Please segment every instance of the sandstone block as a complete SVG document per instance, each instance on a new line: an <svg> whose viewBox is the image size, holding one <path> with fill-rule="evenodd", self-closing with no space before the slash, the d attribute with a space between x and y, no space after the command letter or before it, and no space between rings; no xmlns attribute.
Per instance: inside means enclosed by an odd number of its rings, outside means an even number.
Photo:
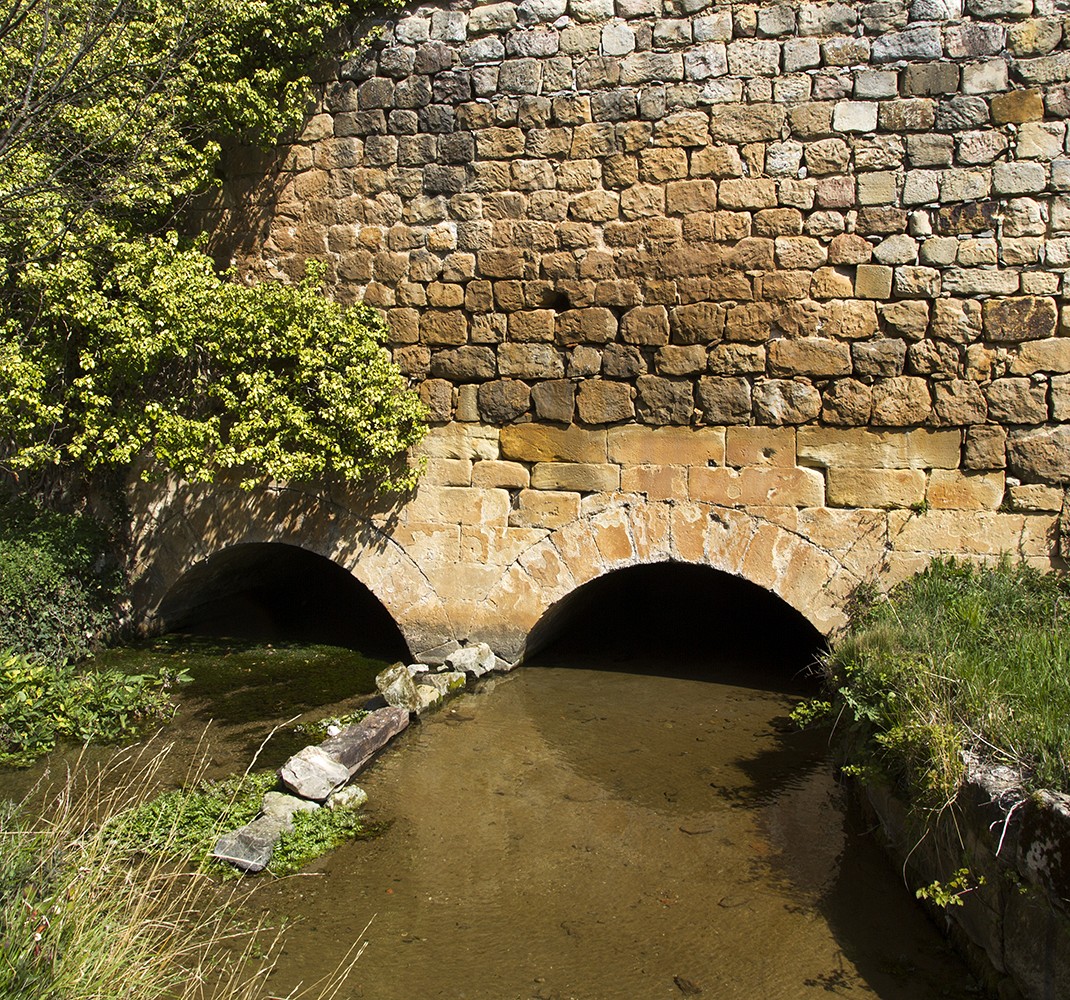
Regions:
<svg viewBox="0 0 1070 1000"><path fill-rule="evenodd" d="M933 387L935 421L946 426L982 424L987 418L987 401L983 392L977 383L971 380L954 379L946 381L936 382Z"/></svg>
<svg viewBox="0 0 1070 1000"><path fill-rule="evenodd" d="M455 349L434 352L430 359L430 373L436 378L445 379L455 382L475 382L493 378L496 373L496 363L494 351L490 347L470 346L466 345Z"/></svg>
<svg viewBox="0 0 1070 1000"><path fill-rule="evenodd" d="M611 381L604 379L589 379L580 383L577 398L577 406L580 419L587 424L600 424L613 423L633 418L635 414L633 399L633 391L627 383Z"/></svg>
<svg viewBox="0 0 1070 1000"><path fill-rule="evenodd" d="M877 333L878 325L876 308L873 302L849 300L833 300L826 303L824 333L828 336L839 339L852 340L865 338Z"/></svg>
<svg viewBox="0 0 1070 1000"><path fill-rule="evenodd" d="M676 466L723 464L725 451L725 431L721 428L697 428L675 427L651 428L634 426L610 428L608 435L609 461L625 466L639 465Z"/></svg>
<svg viewBox="0 0 1070 1000"><path fill-rule="evenodd" d="M932 470L925 496L929 507L936 509L995 510L1002 504L1005 490L1005 475L1001 472L980 472L966 473L955 470Z"/></svg>
<svg viewBox="0 0 1070 1000"><path fill-rule="evenodd" d="M1007 459L1008 471L1026 483L1059 484L1070 484L1070 424L1061 424L1053 427L1044 427L1032 430L1011 430L1007 440Z"/></svg>
<svg viewBox="0 0 1070 1000"><path fill-rule="evenodd" d="M620 486L620 466L611 464L565 463L535 463L531 475L531 485L533 489L584 493L616 491Z"/></svg>
<svg viewBox="0 0 1070 1000"><path fill-rule="evenodd" d="M825 338L808 337L797 339L778 339L769 344L769 372L775 376L790 376L831 377L849 374L852 370L851 349L849 345Z"/></svg>
<svg viewBox="0 0 1070 1000"><path fill-rule="evenodd" d="M707 351L703 344L685 346L669 345L659 348L655 356L655 370L658 375L667 376L684 376L697 374L705 371L707 367Z"/></svg>
<svg viewBox="0 0 1070 1000"><path fill-rule="evenodd" d="M1010 374L1015 375L1030 375L1040 372L1045 372L1061 374L1070 372L1070 338L1060 337L1025 342L1019 348L1018 353L1010 358Z"/></svg>
<svg viewBox="0 0 1070 1000"><path fill-rule="evenodd" d="M895 377L902 374L907 351L906 343L900 339L886 338L854 342L850 347L855 374L862 377L879 378Z"/></svg>
<svg viewBox="0 0 1070 1000"><path fill-rule="evenodd" d="M970 470L1001 469L1006 466L1006 446L1007 432L1004 428L993 425L979 425L968 428L963 455L963 468Z"/></svg>
<svg viewBox="0 0 1070 1000"><path fill-rule="evenodd" d="M961 438L957 430L931 430L923 429L892 431L799 427L797 442L799 464L828 468L876 468L897 469L958 468Z"/></svg>
<svg viewBox="0 0 1070 1000"><path fill-rule="evenodd" d="M477 403L480 416L485 422L493 424L504 424L512 422L527 413L530 407L531 390L524 381L506 378L484 383L479 386L477 392Z"/></svg>
<svg viewBox="0 0 1070 1000"><path fill-rule="evenodd" d="M1021 425L1044 423L1048 417L1047 394L1047 381L1022 377L997 378L988 387L985 393L988 401L988 410L989 418L999 423Z"/></svg>
<svg viewBox="0 0 1070 1000"><path fill-rule="evenodd" d="M624 314L620 326L621 338L628 343L646 345L663 345L669 342L669 320L666 308L660 305L635 307Z"/></svg>
<svg viewBox="0 0 1070 1000"><path fill-rule="evenodd" d="M559 352L551 344L535 343L505 343L498 348L498 367L501 375L524 379L561 378L564 374L564 362Z"/></svg>
<svg viewBox="0 0 1070 1000"><path fill-rule="evenodd" d="M519 493L517 505L509 514L509 525L513 528L538 528L551 530L572 523L580 517L580 495L575 492L558 492L533 490L527 489Z"/></svg>
<svg viewBox="0 0 1070 1000"><path fill-rule="evenodd" d="M498 461L489 460L475 463L472 469L472 486L482 488L523 489L528 487L530 480L530 476L526 467L518 462Z"/></svg>
<svg viewBox="0 0 1070 1000"><path fill-rule="evenodd" d="M753 389L754 418L758 423L771 425L802 424L816 419L820 413L821 405L820 395L816 388L808 382L782 379L767 379L756 384Z"/></svg>
<svg viewBox="0 0 1070 1000"><path fill-rule="evenodd" d="M500 434L501 457L508 460L527 462L561 462L604 463L607 458L607 438L605 430L591 430L573 426L563 429L534 424L527 424L502 428Z"/></svg>
<svg viewBox="0 0 1070 1000"><path fill-rule="evenodd" d="M750 383L747 379L740 377L705 377L700 379L695 388L695 401L706 423L713 425L729 425L745 423L749 421L752 409L752 400Z"/></svg>
<svg viewBox="0 0 1070 1000"><path fill-rule="evenodd" d="M420 342L433 346L446 345L461 345L467 341L468 333L467 321L463 312L459 310L444 311L428 310L421 315L419 323Z"/></svg>
<svg viewBox="0 0 1070 1000"><path fill-rule="evenodd" d="M840 264L847 265L868 263L872 255L872 245L862 237L852 234L840 234L830 241L828 249L828 263L833 264Z"/></svg>
<svg viewBox="0 0 1070 1000"><path fill-rule="evenodd" d="M728 428L725 434L725 464L735 468L771 466L786 468L795 466L796 432L795 427L779 427L737 426Z"/></svg>
<svg viewBox="0 0 1070 1000"><path fill-rule="evenodd" d="M556 315L556 338L559 344L568 345L587 343L603 344L613 340L617 334L617 320L615 315L610 309L601 307L591 307L567 310Z"/></svg>
<svg viewBox="0 0 1070 1000"><path fill-rule="evenodd" d="M869 423L872 411L872 390L869 386L855 379L848 378L835 380L825 388L822 394L822 405L821 418L824 423L834 426L864 426Z"/></svg>
<svg viewBox="0 0 1070 1000"><path fill-rule="evenodd" d="M694 412L693 389L691 381L677 381L650 375L639 376L636 382L636 409L638 418L645 423L659 426L671 424L682 425L690 424Z"/></svg>
<svg viewBox="0 0 1070 1000"><path fill-rule="evenodd" d="M758 103L747 105L728 104L718 108L717 113L711 118L711 134L716 141L734 144L742 144L775 140L779 139L786 119L786 110L779 105Z"/></svg>
<svg viewBox="0 0 1070 1000"><path fill-rule="evenodd" d="M922 503L925 497L926 475L922 469L844 468L829 467L827 475L827 502L830 507L878 508L883 509L908 508Z"/></svg>
<svg viewBox="0 0 1070 1000"><path fill-rule="evenodd" d="M1023 484L1010 487L1007 491L1012 509L1025 511L1059 513L1062 509L1065 494L1062 489L1038 484Z"/></svg>
<svg viewBox="0 0 1070 1000"><path fill-rule="evenodd" d="M690 499L727 506L822 507L825 502L825 480L821 472L811 469L768 466L737 469L693 467L689 472L688 489Z"/></svg>
<svg viewBox="0 0 1070 1000"><path fill-rule="evenodd" d="M925 62L940 60L943 53L942 35L938 27L917 27L898 32L888 33L874 40L872 47L872 62L877 63L894 62L901 59Z"/></svg>
<svg viewBox="0 0 1070 1000"><path fill-rule="evenodd" d="M681 466L646 465L642 466L627 467L621 470L621 491L628 493L641 493L651 500L669 500L687 497L687 484L688 470Z"/></svg>
<svg viewBox="0 0 1070 1000"><path fill-rule="evenodd" d="M889 266L874 264L861 264L857 267L855 283L855 293L857 297L864 299L885 299L890 298L892 289L893 269Z"/></svg>
<svg viewBox="0 0 1070 1000"><path fill-rule="evenodd" d="M1016 90L1001 94L994 95L991 100L991 121L998 126L1009 124L1022 124L1027 122L1044 120L1044 104L1040 90L1031 89L1029 90Z"/></svg>
<svg viewBox="0 0 1070 1000"><path fill-rule="evenodd" d="M873 386L873 406L871 420L873 424L894 427L905 427L923 423L928 419L931 411L930 391L926 378L900 376L876 381Z"/></svg>
<svg viewBox="0 0 1070 1000"><path fill-rule="evenodd" d="M996 300L986 301L983 306L983 320L985 340L1001 343L1048 339L1055 335L1057 315L1054 299L1022 296Z"/></svg>
<svg viewBox="0 0 1070 1000"><path fill-rule="evenodd" d="M575 406L575 385L571 380L559 379L558 380L542 381L532 387L531 396L539 420L568 424L572 422Z"/></svg>

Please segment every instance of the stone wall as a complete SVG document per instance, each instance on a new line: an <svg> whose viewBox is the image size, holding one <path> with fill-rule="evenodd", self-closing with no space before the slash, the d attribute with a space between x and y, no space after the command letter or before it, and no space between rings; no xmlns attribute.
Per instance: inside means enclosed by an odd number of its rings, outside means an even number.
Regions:
<svg viewBox="0 0 1070 1000"><path fill-rule="evenodd" d="M251 274L294 277L309 257L327 261L333 295L379 306L389 319L393 357L418 384L436 423L421 493L390 521L409 534L404 546L438 593L472 609L456 618L458 634L479 620L504 571L545 536L612 503L689 504L744 511L818 546L853 576L896 580L942 551L989 559L1003 550L1052 566L1070 464L1070 135L1070 4L1063 0L909 0L750 4L681 0L526 0L520 3L442 3L408 8L351 59L328 69L304 134L269 168L235 152L217 210L220 252Z"/></svg>

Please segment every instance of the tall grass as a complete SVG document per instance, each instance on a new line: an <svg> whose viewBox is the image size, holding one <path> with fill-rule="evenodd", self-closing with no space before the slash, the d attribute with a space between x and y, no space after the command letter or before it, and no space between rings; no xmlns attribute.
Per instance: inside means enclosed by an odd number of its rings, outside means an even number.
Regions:
<svg viewBox="0 0 1070 1000"><path fill-rule="evenodd" d="M180 824L169 816L170 828L156 831L157 842L172 840L176 850L133 853L109 832L114 820L138 806L154 785L159 755L116 763L87 781L71 775L32 806L5 806L0 827L0 995L7 1000L260 1000L275 996L266 985L279 940L267 927L242 925L237 886L226 891L202 869L203 858L178 849ZM293 995L319 999L335 996L362 950L355 946L333 975Z"/></svg>
<svg viewBox="0 0 1070 1000"><path fill-rule="evenodd" d="M834 648L827 661L828 677L840 700L840 715L851 723L861 745L877 746L868 762L937 804L953 796L964 771L963 752L1019 768L1027 785L1070 791L1070 579L1060 574L1042 574L1026 566L1005 561L993 567L976 567L944 559L896 588L885 598L862 594L847 634Z"/></svg>

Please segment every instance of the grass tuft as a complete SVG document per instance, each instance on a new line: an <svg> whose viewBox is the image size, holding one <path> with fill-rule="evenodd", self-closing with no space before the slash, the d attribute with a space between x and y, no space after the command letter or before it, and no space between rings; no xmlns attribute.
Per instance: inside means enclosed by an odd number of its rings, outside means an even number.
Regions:
<svg viewBox="0 0 1070 1000"><path fill-rule="evenodd" d="M840 702L832 711L850 722L855 752L867 755L863 765L876 768L935 807L950 801L963 777L965 751L986 760L1019 768L1028 786L1070 791L1070 611L1070 579L1005 560L992 567L976 567L951 560L939 560L883 598L870 591L854 602L850 628L825 661L828 679Z"/></svg>
<svg viewBox="0 0 1070 1000"><path fill-rule="evenodd" d="M205 871L200 843L184 839L185 818L173 809L158 809L138 827L146 839L142 850L132 850L129 840L116 834L117 826L144 805L146 791L155 785L160 756L147 756L142 760L123 758L88 781L71 776L33 805L4 804L0 835L0 995L9 1000L261 1000L275 996L267 983L281 939L266 926L245 927L234 918L237 886L227 891ZM362 950L358 944L331 976L292 996L324 1000L336 996Z"/></svg>

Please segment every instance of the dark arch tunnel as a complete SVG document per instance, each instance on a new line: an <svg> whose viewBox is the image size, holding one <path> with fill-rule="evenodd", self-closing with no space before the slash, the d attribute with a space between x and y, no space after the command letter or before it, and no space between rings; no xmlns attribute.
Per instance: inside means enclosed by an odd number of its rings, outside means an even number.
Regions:
<svg viewBox="0 0 1070 1000"><path fill-rule="evenodd" d="M752 686L782 685L787 678L807 684L825 644L824 638L804 617L775 595L750 582L709 567L676 562L621 568L586 584L550 608L528 636L526 663L537 665L572 663L732 681Z"/></svg>
<svg viewBox="0 0 1070 1000"><path fill-rule="evenodd" d="M349 648L379 659L409 659L409 649L396 623L375 596L348 571L324 557L299 547L279 543L236 544L212 556L185 573L168 592L156 613L164 631L274 642L312 643Z"/></svg>

